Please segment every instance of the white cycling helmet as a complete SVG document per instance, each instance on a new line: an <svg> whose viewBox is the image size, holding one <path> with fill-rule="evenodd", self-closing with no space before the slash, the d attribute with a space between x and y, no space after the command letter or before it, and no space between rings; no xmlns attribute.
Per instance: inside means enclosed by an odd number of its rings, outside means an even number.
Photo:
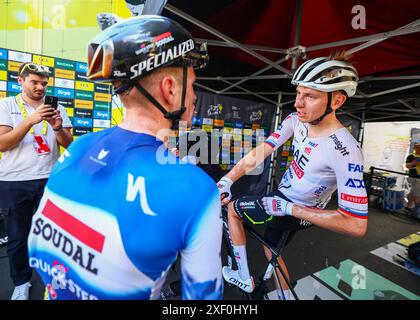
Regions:
<svg viewBox="0 0 420 320"><path fill-rule="evenodd" d="M342 90L345 91L348 97L353 96L356 92L358 77L356 69L350 64L344 61L330 60L325 57L319 57L305 62L298 68L294 74L291 82L293 85L306 87L325 92L330 92Z"/></svg>

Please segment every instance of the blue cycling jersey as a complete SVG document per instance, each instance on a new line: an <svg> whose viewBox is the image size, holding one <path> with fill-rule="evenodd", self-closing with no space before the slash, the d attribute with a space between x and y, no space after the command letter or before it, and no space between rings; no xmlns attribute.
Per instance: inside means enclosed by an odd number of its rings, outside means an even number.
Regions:
<svg viewBox="0 0 420 320"><path fill-rule="evenodd" d="M157 299L170 267L180 253L182 280L182 295L184 299L221 299L223 288L220 254L222 230L222 222L220 216L220 197L216 183L199 168L180 161L168 151L161 141L150 135L137 133L116 127L80 137L63 154L54 167L39 207L34 216L28 242L30 264L41 276L51 299Z"/></svg>

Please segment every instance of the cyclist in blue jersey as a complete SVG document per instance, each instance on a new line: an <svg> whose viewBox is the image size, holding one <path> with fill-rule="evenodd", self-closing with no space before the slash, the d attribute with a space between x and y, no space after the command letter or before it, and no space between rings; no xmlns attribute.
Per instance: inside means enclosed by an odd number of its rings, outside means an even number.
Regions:
<svg viewBox="0 0 420 320"><path fill-rule="evenodd" d="M276 248L284 232L289 232L286 245L297 231L315 225L337 232L361 238L366 233L367 225L368 200L363 179L363 156L358 143L337 118L335 112L343 105L347 98L355 94L358 80L357 71L346 59L345 54L339 53L332 56L308 60L299 67L294 74L292 84L297 85L295 107L297 112L291 114L285 118L277 130L268 137L266 141L244 157L218 184L224 203L228 203L231 196L230 187L238 179L255 168L260 163L293 136L293 146L294 160L284 174L276 192L265 196L245 196L229 203L228 219L238 270L233 270L228 267L223 267L223 275L226 281L238 286L246 292L253 292L254 284L248 268L245 244L245 237L242 219L254 224L266 224L265 236L270 244ZM335 190L338 190L338 208L334 210L324 210ZM278 274L285 292L278 291L280 298L288 299L290 292L281 274ZM288 273L283 260L278 260L288 278ZM264 247L267 258L271 260L271 252Z"/></svg>
<svg viewBox="0 0 420 320"><path fill-rule="evenodd" d="M46 286L49 299L157 299L169 269L179 255L181 263L182 299L221 299L223 288L220 257L222 230L219 190L213 180L196 166L179 161L158 137L163 129L168 130L180 120L191 122L196 98L193 87L196 76L194 69L204 67L208 59L206 46L196 47L191 35L177 23L162 16L141 16L118 22L100 33L88 45L88 76L90 80L111 82L126 109L125 118L119 126L79 137L61 157L52 172L38 210L34 216L28 242L30 265L37 270Z"/></svg>

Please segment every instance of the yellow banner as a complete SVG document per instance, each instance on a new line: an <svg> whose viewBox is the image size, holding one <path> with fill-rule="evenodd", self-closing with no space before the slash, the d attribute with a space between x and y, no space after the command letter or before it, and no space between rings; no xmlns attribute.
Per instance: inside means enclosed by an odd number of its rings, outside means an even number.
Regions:
<svg viewBox="0 0 420 320"><path fill-rule="evenodd" d="M111 102L111 95L109 94L107 94L95 92L94 99L94 100L98 101L107 102Z"/></svg>
<svg viewBox="0 0 420 320"><path fill-rule="evenodd" d="M75 71L60 69L55 69L55 77L69 79L75 79Z"/></svg>
<svg viewBox="0 0 420 320"><path fill-rule="evenodd" d="M54 67L55 61L55 59L50 57L41 56L37 55L33 55L33 61L34 63L50 67Z"/></svg>
<svg viewBox="0 0 420 320"><path fill-rule="evenodd" d="M8 69L9 71L18 72L21 64L22 64L21 62L9 61L8 62Z"/></svg>
<svg viewBox="0 0 420 320"><path fill-rule="evenodd" d="M93 132L96 132L104 130L104 128L93 128Z"/></svg>
<svg viewBox="0 0 420 320"><path fill-rule="evenodd" d="M52 87L53 85L54 87L54 77L50 77L48 82L48 86Z"/></svg>
<svg viewBox="0 0 420 320"><path fill-rule="evenodd" d="M214 122L214 126L219 127L223 127L224 125L224 120L215 119Z"/></svg>
<svg viewBox="0 0 420 320"><path fill-rule="evenodd" d="M212 133L213 126L211 125L202 125L202 129L205 131L210 133L211 131Z"/></svg>
<svg viewBox="0 0 420 320"><path fill-rule="evenodd" d="M80 108L89 109L93 109L93 101L89 101L85 100L75 99L74 108Z"/></svg>
<svg viewBox="0 0 420 320"><path fill-rule="evenodd" d="M7 80L7 72L2 70L0 70L0 80L8 81Z"/></svg>
<svg viewBox="0 0 420 320"><path fill-rule="evenodd" d="M74 115L74 109L72 108L65 108L66 112L69 117L73 117Z"/></svg>
<svg viewBox="0 0 420 320"><path fill-rule="evenodd" d="M94 84L89 82L80 81L76 81L75 84L75 89L77 90L94 91Z"/></svg>
<svg viewBox="0 0 420 320"><path fill-rule="evenodd" d="M0 91L0 99L5 98L7 95L7 93L3 91Z"/></svg>

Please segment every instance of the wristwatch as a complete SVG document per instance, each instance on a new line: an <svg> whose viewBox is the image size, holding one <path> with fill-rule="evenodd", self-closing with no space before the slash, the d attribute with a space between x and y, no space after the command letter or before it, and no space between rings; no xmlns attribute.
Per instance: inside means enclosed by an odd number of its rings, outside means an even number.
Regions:
<svg viewBox="0 0 420 320"><path fill-rule="evenodd" d="M53 128L54 131L59 131L64 127L61 125L57 128Z"/></svg>

